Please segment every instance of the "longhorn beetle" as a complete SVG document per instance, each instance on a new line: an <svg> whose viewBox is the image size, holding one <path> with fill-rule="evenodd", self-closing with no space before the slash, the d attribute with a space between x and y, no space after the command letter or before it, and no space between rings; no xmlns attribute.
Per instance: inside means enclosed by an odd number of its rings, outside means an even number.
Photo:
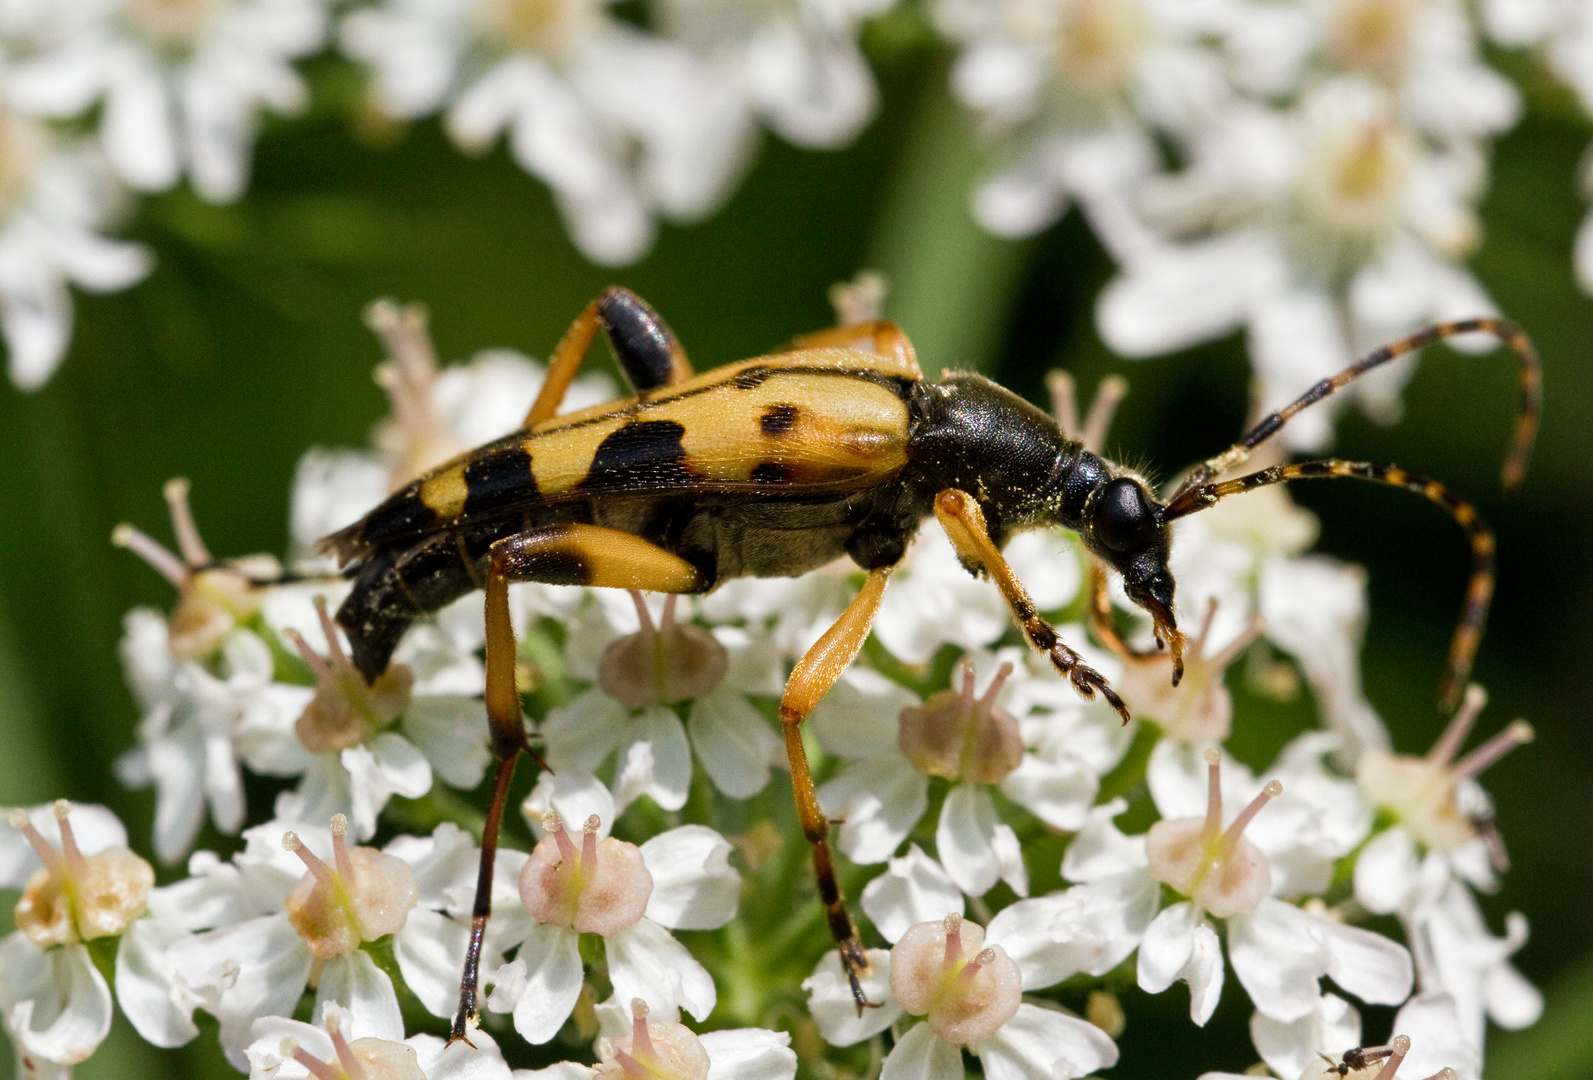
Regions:
<svg viewBox="0 0 1593 1080"><path fill-rule="evenodd" d="M1472 565L1466 601L1443 678L1442 697L1452 701L1470 669L1492 593L1494 540L1475 510L1439 483L1395 467L1331 459L1276 466L1235 479L1219 480L1301 411L1399 355L1458 334L1483 330L1503 340L1518 356L1522 402L1503 476L1508 490L1521 481L1534 440L1540 407L1539 359L1521 329L1503 319L1481 318L1438 325L1376 351L1261 421L1236 445L1194 468L1166 501L1158 500L1141 476L1086 449L1040 409L976 373L954 372L926 382L907 336L893 323L878 321L810 333L781 351L697 375L666 322L636 295L615 286L587 305L557 345L544 383L521 429L444 464L392 495L360 522L323 540L355 583L337 614L364 678L379 676L409 624L478 588L485 590L486 703L497 766L485 827L472 927L452 1035L463 1039L476 1015L476 989L498 835L516 760L531 750L514 677L515 640L506 596L511 580L697 594L740 576L796 576L847 555L868 575L860 591L789 676L779 708L800 820L811 849L822 902L858 1007L868 1005L859 981L869 965L839 888L801 736L801 724L863 646L890 574L924 519L935 516L966 568L998 587L1024 635L1086 699L1100 693L1127 722L1129 711L1107 681L1057 636L1001 554L1005 539L1022 530L1057 525L1076 531L1086 548L1122 576L1129 597L1151 615L1157 643L1171 650L1175 686L1183 670L1169 559L1172 521L1258 487L1308 478L1351 477L1412 490L1445 507L1470 536ZM554 414L600 327L634 394L581 412Z"/></svg>

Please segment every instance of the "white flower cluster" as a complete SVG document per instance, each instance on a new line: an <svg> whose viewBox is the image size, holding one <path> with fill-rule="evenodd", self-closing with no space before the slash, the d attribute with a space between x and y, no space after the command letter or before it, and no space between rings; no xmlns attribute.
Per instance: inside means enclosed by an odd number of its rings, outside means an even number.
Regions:
<svg viewBox="0 0 1593 1080"><path fill-rule="evenodd" d="M1122 692L1136 719L1125 727L1104 702L1085 702L1017 640L995 589L968 576L941 535L926 529L891 585L874 642L812 715L822 805L850 862L875 870L858 903L890 950L869 949L868 1010L857 1009L838 957L810 935L791 938L730 978L723 951L674 934L742 924L741 901L792 913L811 901L758 869L785 845L753 830L728 838L711 826L731 804L760 794L785 756L772 719L784 674L842 608L856 572L838 565L792 581L742 580L698 601L523 584L512 591L545 771L521 807L534 847L501 846L481 963L486 1012L469 1043L446 1044L412 1020L455 1013L480 857L469 804L442 788L476 789L489 758L476 598L413 629L386 674L367 687L325 611L346 585L255 585L277 576L273 560L212 559L177 481L167 487L179 555L126 526L117 535L180 590L171 613L130 612L122 656L143 716L122 779L156 788L155 854L170 865L190 851L206 819L243 842L230 856L194 851L185 876L161 887L108 811L65 803L14 812L0 836L0 887L23 888L14 934L0 942L0 1021L35 1075L64 1076L106 1037L114 1000L145 1040L169 1048L196 1038L195 1010L214 1016L228 1061L254 1077L792 1078L799 1063L790 1034L752 1027L696 1033L680 1021L710 1022L726 984L747 996L764 968L804 971L815 1032L834 1048L891 1037L881 1077L959 1079L966 1049L992 1078L1081 1077L1116 1063L1123 1013L1109 987L1131 981L1154 994L1186 982L1195 1024L1211 1019L1230 967L1253 1007L1256 1055L1282 1080L1340 1061L1373 1077L1479 1076L1486 1027L1532 1024L1542 1000L1508 961L1528 933L1518 913L1494 936L1473 895L1497 888L1504 848L1477 774L1532 733L1522 720L1462 755L1484 697L1474 686L1439 743L1422 758L1397 754L1358 683L1364 584L1359 571L1307 553L1313 524L1275 488L1179 525L1177 569L1191 609L1208 611L1176 692L1167 657L1118 657L1089 647L1080 616L1091 567L1063 533L1023 534L1006 551L1038 603ZM391 356L377 374L394 405L372 451L310 451L296 480L292 522L308 568L312 539L355 518L437 459L515 427L541 383L540 365L502 350L438 371L419 311L378 303L370 315ZM1237 717L1224 669L1246 651L1274 691L1290 668L1271 649L1295 658L1324 718L1258 774L1221 749ZM533 1047L593 1045L588 1061L512 1073L498 1047L511 1034ZM247 828L241 771L299 781L277 795L273 820ZM1363 1039L1355 1001L1401 1006L1388 1047L1342 1058ZM1368 913L1396 915L1408 945L1357 925ZM1093 989L1083 1017L1062 1007L1052 986ZM572 390L575 405L611 394L607 380L586 376ZM1058 871L1065 887L1036 896L1030 882ZM429 816L429 836L401 831ZM1037 862L1037 839L1061 864Z"/></svg>
<svg viewBox="0 0 1593 1080"><path fill-rule="evenodd" d="M1521 111L1518 91L1479 54L1479 31L1503 47L1530 48L1593 109L1593 20L1580 0L1463 0L924 0L933 24L957 49L951 88L979 121L994 165L972 198L976 218L1001 237L1034 234L1077 202L1121 268L1097 304L1100 333L1119 354L1139 358L1244 329L1266 408L1283 403L1360 353L1431 321L1492 313L1492 303L1464 262L1482 238L1475 208L1487 188L1491 139L1513 127ZM116 215L121 187L160 192L187 176L201 198L224 203L244 193L260 114L302 112L309 92L294 63L330 45L369 74L368 111L389 125L437 115L462 151L483 152L503 137L515 162L548 185L575 244L595 263L627 265L650 250L659 218L694 222L721 206L748 168L760 123L800 147L846 146L876 112L878 92L858 36L898 0L648 0L640 18L603 0L9 0L0 13L0 307L14 382L30 388L49 379L70 335L69 283L95 291L126 287L148 271L144 251L96 235ZM1352 394L1292 426L1284 437L1294 447L1319 447L1330 438L1332 413L1355 399L1374 419L1396 417L1410 359L1361 382ZM1574 262L1583 287L1593 292L1593 216L1577 237Z"/></svg>

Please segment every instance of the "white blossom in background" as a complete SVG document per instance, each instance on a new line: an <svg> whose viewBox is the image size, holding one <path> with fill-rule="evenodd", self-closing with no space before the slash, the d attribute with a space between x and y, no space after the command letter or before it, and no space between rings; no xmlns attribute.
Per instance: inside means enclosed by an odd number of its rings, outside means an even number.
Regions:
<svg viewBox="0 0 1593 1080"><path fill-rule="evenodd" d="M491 1035L479 1029L471 1032L470 1042L450 1043L436 1036L419 1034L401 1041L369 1033L351 1012L335 1004L328 1005L315 1025L275 1016L257 1019L250 1030L255 1040L247 1048L251 1080L307 1080L311 1076L373 1077L382 1080L510 1080L511 1073Z"/></svg>
<svg viewBox="0 0 1593 1080"><path fill-rule="evenodd" d="M69 285L100 293L122 290L144 278L152 264L148 251L140 245L111 240L100 234L122 214L124 197L106 167L104 156L92 146L55 131L21 113L10 102L15 75L9 72L4 84L7 101L0 105L0 272L0 328L6 343L9 379L20 389L36 390L51 378L66 352L72 336L73 306Z"/></svg>
<svg viewBox="0 0 1593 1080"><path fill-rule="evenodd" d="M771 3L746 3L741 0L657 0L654 8L667 35L686 44L723 69L768 126L787 141L807 148L834 149L850 144L877 111L879 93L871 70L857 42L862 23L890 9L897 0L777 0Z"/></svg>
<svg viewBox="0 0 1593 1080"><path fill-rule="evenodd" d="M129 687L141 712L137 745L116 760L117 777L131 788L155 787L154 847L161 862L175 862L192 847L208 810L218 830L235 834L245 822L240 758L263 775L294 776L309 760L300 748L286 755L260 751L276 732L288 730L312 698L308 688L274 682L275 665L268 642L249 628L260 616L264 594L251 583L278 577L281 566L269 555L217 563L202 540L189 505L187 480L176 479L164 486L179 555L130 525L117 526L112 541L136 554L178 589L178 599L168 616L144 607L127 613L119 652Z"/></svg>
<svg viewBox="0 0 1593 1080"><path fill-rule="evenodd" d="M62 119L77 118L98 105L100 141L113 168L129 186L142 191L166 191L186 173L200 197L219 204L237 200L247 187L253 148L263 110L293 116L308 104L308 88L292 63L319 50L326 31L326 0L22 0L29 10L13 16L22 27L12 97L16 107L36 115Z"/></svg>
<svg viewBox="0 0 1593 1080"><path fill-rule="evenodd" d="M1219 0L939 0L931 8L939 29L961 47L952 75L952 90L989 133L998 137L998 172L980 185L973 197L974 216L990 231L1005 238L1032 235L1056 220L1076 201L1113 254L1123 230L1113 224L1122 214L1118 192L1159 167L1153 136L1158 130L1181 138L1210 124L1231 98L1220 55L1204 40L1226 25L1233 5Z"/></svg>
<svg viewBox="0 0 1593 1080"><path fill-rule="evenodd" d="M343 51L372 68L374 105L392 117L407 120L444 112L446 129L461 149L483 152L505 134L513 160L549 185L576 247L602 265L625 265L638 259L653 245L656 215L679 221L700 219L718 207L744 169L751 146L751 121L734 86L682 45L645 33L610 15L607 0L553 0L531 4L510 0L390 0L349 13L339 32Z"/></svg>

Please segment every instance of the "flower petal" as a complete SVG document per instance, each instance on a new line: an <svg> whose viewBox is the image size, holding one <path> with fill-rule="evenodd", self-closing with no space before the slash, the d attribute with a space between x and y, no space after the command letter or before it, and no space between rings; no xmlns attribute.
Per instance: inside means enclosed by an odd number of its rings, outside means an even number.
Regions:
<svg viewBox="0 0 1593 1080"><path fill-rule="evenodd" d="M157 1047L172 1048L186 1044L199 1034L191 1016L197 1002L179 990L174 981L174 971L167 958L168 947L188 934L184 927L152 918L144 918L134 922L122 937L116 954L115 987L118 1003L141 1037Z"/></svg>
<svg viewBox="0 0 1593 1080"><path fill-rule="evenodd" d="M0 958L5 959L6 980L14 986L25 981L33 992L17 1001L7 989L6 1027L27 1052L56 1063L70 1065L87 1059L108 1035L113 1010L110 989L94 965L85 946L77 944L42 951L18 931L6 939Z"/></svg>
<svg viewBox="0 0 1593 1080"><path fill-rule="evenodd" d="M451 1018L458 1006L459 980L468 944L469 930L439 912L418 906L409 912L405 925L393 938L393 951L405 983L429 1012L438 1017Z"/></svg>
<svg viewBox="0 0 1593 1080"><path fill-rule="evenodd" d="M948 874L964 892L974 896L983 895L999 880L1006 880L1020 896L1027 892L1027 876L1016 839L1009 827L1000 822L991 796L985 786L962 782L952 788L945 798L936 833L937 851Z"/></svg>
<svg viewBox="0 0 1593 1080"><path fill-rule="evenodd" d="M934 1033L927 1023L919 1023L906 1032L896 1043L885 1060L878 1080L964 1080L965 1074L961 1047Z"/></svg>
<svg viewBox="0 0 1593 1080"><path fill-rule="evenodd" d="M913 843L902 857L889 859L888 870L868 883L861 894L861 906L883 937L894 943L912 924L943 918L948 913L963 914L965 910L964 895L938 863Z"/></svg>
<svg viewBox="0 0 1593 1080"><path fill-rule="evenodd" d="M1104 951L1104 942L1086 914L1086 898L1076 889L1035 899L1018 900L997 914L986 929L985 942L987 946L1000 945L1020 968L1023 989L1032 991L1053 985L1081 972L1091 970L1099 965Z"/></svg>
<svg viewBox="0 0 1593 1080"><path fill-rule="evenodd" d="M314 958L284 915L276 914L191 936L174 944L167 955L178 977L205 1001L203 1007L220 1020L220 1041L229 1061L241 1069L248 1065L245 1051L251 1040L250 1026L259 1016L292 1014L309 977Z"/></svg>
<svg viewBox="0 0 1593 1080"><path fill-rule="evenodd" d="M515 962L525 964L526 985L513 1007L514 1027L527 1041L537 1045L549 1042L557 1033L573 1010L581 989L583 974L576 931L563 927L537 924L520 948Z"/></svg>
<svg viewBox="0 0 1593 1080"><path fill-rule="evenodd" d="M890 952L879 949L866 950L866 956L872 966L872 972L859 981L866 997L879 1007L865 1010L859 1015L837 951L832 949L822 957L812 974L801 985L809 992L808 1009L825 1041L835 1047L845 1047L861 1042L889 1028L903 1014L902 1006L891 996L889 988Z"/></svg>
<svg viewBox="0 0 1593 1080"><path fill-rule="evenodd" d="M388 975L377 967L371 955L361 949L351 953L335 957L328 961L322 971L312 1015L320 1022L330 1006L340 1006L347 1011L350 1026L346 1032L348 1037L373 1037L400 1042L404 1036L404 1027L396 992Z"/></svg>
<svg viewBox="0 0 1593 1080"><path fill-rule="evenodd" d="M557 813L562 821L573 827L583 826L593 815L599 819L598 836L600 840L609 834L617 814L614 796L605 785L590 772L570 769L541 773L532 792L521 805L521 811L537 840L551 834L542 829L542 817L550 812Z"/></svg>
<svg viewBox="0 0 1593 1080"><path fill-rule="evenodd" d="M662 809L674 811L684 806L691 778L691 754L684 728L674 712L660 705L643 711L632 719L626 728L620 744L614 789L617 811L621 812L637 797L647 795Z"/></svg>
<svg viewBox="0 0 1593 1080"><path fill-rule="evenodd" d="M487 744L488 731L485 707L481 699L452 695L414 697L404 716L402 725L405 734L423 754L442 781L455 788L470 790L479 784L491 757Z"/></svg>
<svg viewBox="0 0 1593 1080"><path fill-rule="evenodd" d="M1263 899L1254 914L1231 916L1227 921L1229 954L1237 976L1258 1009L1270 1018L1285 1022L1297 1020L1316 1009L1320 996L1319 980L1329 967L1329 953L1319 929L1324 923L1293 905L1269 897Z"/></svg>
<svg viewBox="0 0 1593 1080"><path fill-rule="evenodd" d="M644 917L632 927L605 940L611 980L615 994L621 1002L642 998L655 1010L667 1012L683 1008L699 1021L710 1015L716 1001L716 990L711 976L693 956L660 925Z"/></svg>
<svg viewBox="0 0 1593 1080"><path fill-rule="evenodd" d="M1324 938L1329 953L1327 973L1341 988L1372 1004L1398 1005L1410 996L1414 980L1413 962L1409 951L1402 945L1380 934L1328 920L1320 920L1318 930Z"/></svg>
<svg viewBox="0 0 1593 1080"><path fill-rule="evenodd" d="M728 685L722 685L713 692L692 703L687 725L693 747L710 779L721 792L732 799L745 799L760 792L768 784L771 763L781 751L781 741L761 714L750 704L745 696Z"/></svg>
<svg viewBox="0 0 1593 1080"><path fill-rule="evenodd" d="M717 929L734 918L740 898L741 876L727 863L732 847L717 831L700 825L685 825L653 837L641 845L643 860L653 880L653 890L646 909L646 917L666 927L685 930Z"/></svg>
<svg viewBox="0 0 1593 1080"><path fill-rule="evenodd" d="M1029 1080L1033 1077L1072 1080L1115 1065L1119 1055L1117 1046L1105 1032L1086 1021L1066 1013L1022 1003L1015 1014L991 1037L970 1048L979 1055L986 1076L992 1080Z"/></svg>
<svg viewBox="0 0 1593 1080"><path fill-rule="evenodd" d="M1271 1019L1259 1011L1253 1014L1250 1025L1252 1040L1263 1060L1279 1076L1298 1076L1323 1056L1335 1060L1347 1048L1361 1045L1361 1023L1359 1014L1350 1004L1335 995L1324 993L1314 1011L1301 1019L1286 1023Z"/></svg>
<svg viewBox="0 0 1593 1080"><path fill-rule="evenodd" d="M791 1037L787 1033L754 1028L713 1031L702 1035L700 1039L709 1056L710 1065L706 1080L792 1080L797 1070L797 1056L790 1048Z"/></svg>
<svg viewBox="0 0 1593 1080"><path fill-rule="evenodd" d="M917 772L905 758L897 754L864 760L842 768L836 776L819 787L817 794L821 808L832 820L841 822L836 844L849 859L860 864L881 863L891 857L923 815L928 805L928 778Z"/></svg>
<svg viewBox="0 0 1593 1080"><path fill-rule="evenodd" d="M1099 780L1079 761L1071 756L1053 761L1029 752L1025 755L1017 768L1001 782L1001 791L1055 829L1076 832L1084 826L1099 789Z"/></svg>

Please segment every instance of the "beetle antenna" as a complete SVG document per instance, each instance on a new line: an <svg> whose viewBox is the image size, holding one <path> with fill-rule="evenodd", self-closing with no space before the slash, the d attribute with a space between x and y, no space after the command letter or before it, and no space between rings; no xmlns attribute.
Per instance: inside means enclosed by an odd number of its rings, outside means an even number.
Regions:
<svg viewBox="0 0 1593 1080"><path fill-rule="evenodd" d="M1533 344L1522 329L1513 321L1496 317L1481 317L1434 325L1391 344L1380 347L1338 374L1321 380L1293 402L1261 419L1241 440L1222 453L1196 466L1183 480L1168 501L1171 506L1222 473L1242 465L1256 448L1276 434L1293 416L1335 393L1366 373L1402 355L1458 335L1480 331L1494 335L1517 356L1520 403L1508 451L1501 470L1502 483L1507 493L1514 491L1525 476L1541 419L1541 362Z"/></svg>
<svg viewBox="0 0 1593 1080"><path fill-rule="evenodd" d="M1353 478L1414 491L1446 509L1468 535L1472 565L1463 609L1451 643L1447 664L1440 688L1440 704L1446 711L1453 710L1469 675L1487 617L1495 582L1495 537L1474 506L1437 481L1395 466L1333 459L1324 459L1273 467L1227 481L1202 484L1172 499L1162 512L1162 521L1169 522L1210 508L1224 498L1271 485L1307 479Z"/></svg>

